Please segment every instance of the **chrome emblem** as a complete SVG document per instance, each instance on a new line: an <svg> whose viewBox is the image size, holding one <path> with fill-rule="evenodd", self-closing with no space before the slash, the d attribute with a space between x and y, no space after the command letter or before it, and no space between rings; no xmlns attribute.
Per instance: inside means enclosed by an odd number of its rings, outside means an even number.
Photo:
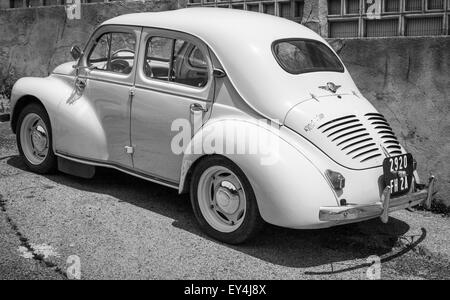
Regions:
<svg viewBox="0 0 450 300"><path fill-rule="evenodd" d="M333 93L336 93L337 91L341 86L342 85L336 85L332 82L329 82L325 85L327 86L319 86L319 88L329 91Z"/></svg>

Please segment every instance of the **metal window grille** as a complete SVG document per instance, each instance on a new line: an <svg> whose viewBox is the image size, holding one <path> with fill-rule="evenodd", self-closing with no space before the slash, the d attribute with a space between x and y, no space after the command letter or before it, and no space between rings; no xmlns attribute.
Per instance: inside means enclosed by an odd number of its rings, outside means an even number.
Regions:
<svg viewBox="0 0 450 300"><path fill-rule="evenodd" d="M44 0L43 3L44 6L59 5L61 5L62 4L60 0Z"/></svg>
<svg viewBox="0 0 450 300"><path fill-rule="evenodd" d="M399 21L398 17L397 19L393 19L371 20L367 20L366 23L366 36L369 37L379 37L394 36L398 36Z"/></svg>
<svg viewBox="0 0 450 300"><path fill-rule="evenodd" d="M255 12L259 12L259 4L257 3L253 3L251 4L247 4L247 10Z"/></svg>
<svg viewBox="0 0 450 300"><path fill-rule="evenodd" d="M336 21L330 22L329 27L329 33L330 37L334 38L338 38L357 37L358 35L358 20L354 20L356 21Z"/></svg>
<svg viewBox="0 0 450 300"><path fill-rule="evenodd" d="M341 13L341 0L328 0L328 14L331 15L340 15Z"/></svg>
<svg viewBox="0 0 450 300"><path fill-rule="evenodd" d="M264 3L263 6L263 12L267 14L274 15L275 15L275 4L273 3Z"/></svg>
<svg viewBox="0 0 450 300"><path fill-rule="evenodd" d="M400 0L385 0L384 7L384 11L387 12L399 12L400 10Z"/></svg>
<svg viewBox="0 0 450 300"><path fill-rule="evenodd" d="M442 17L421 17L417 18L407 18L406 21L405 36L421 36L438 35L442 34L443 30L443 21Z"/></svg>
<svg viewBox="0 0 450 300"><path fill-rule="evenodd" d="M31 7L35 7L42 6L42 2L39 0L29 0L28 2L28 6Z"/></svg>
<svg viewBox="0 0 450 300"><path fill-rule="evenodd" d="M360 1L358 0L346 0L346 14L359 14L359 9Z"/></svg>
<svg viewBox="0 0 450 300"><path fill-rule="evenodd" d="M291 16L291 3L289 2L282 2L280 3L279 4L279 15L280 17L289 18L290 20Z"/></svg>
<svg viewBox="0 0 450 300"><path fill-rule="evenodd" d="M422 10L422 0L405 0L405 10L408 11L417 11Z"/></svg>
<svg viewBox="0 0 450 300"><path fill-rule="evenodd" d="M442 0L428 0L427 3L427 9L430 10L443 9L444 7L444 1Z"/></svg>
<svg viewBox="0 0 450 300"><path fill-rule="evenodd" d="M23 1L21 0L11 0L10 3L10 7L12 8L16 8L23 7Z"/></svg>
<svg viewBox="0 0 450 300"><path fill-rule="evenodd" d="M294 4L294 17L297 18L303 18L304 2L302 1L295 1Z"/></svg>

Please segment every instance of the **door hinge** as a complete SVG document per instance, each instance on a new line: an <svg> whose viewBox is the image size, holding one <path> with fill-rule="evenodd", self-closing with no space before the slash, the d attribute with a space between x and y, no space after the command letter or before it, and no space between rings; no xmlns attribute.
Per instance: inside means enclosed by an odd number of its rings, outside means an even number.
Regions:
<svg viewBox="0 0 450 300"><path fill-rule="evenodd" d="M124 148L126 153L129 154L133 154L134 152L134 147L132 146L125 146Z"/></svg>
<svg viewBox="0 0 450 300"><path fill-rule="evenodd" d="M135 97L135 91L136 93L135 88L131 88L129 91L129 95L133 97L134 95Z"/></svg>

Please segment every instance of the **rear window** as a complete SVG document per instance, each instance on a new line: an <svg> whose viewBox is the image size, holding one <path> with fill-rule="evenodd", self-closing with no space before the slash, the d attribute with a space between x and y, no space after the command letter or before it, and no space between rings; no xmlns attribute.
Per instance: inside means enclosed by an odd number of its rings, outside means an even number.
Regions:
<svg viewBox="0 0 450 300"><path fill-rule="evenodd" d="M320 42L311 40L292 39L294 40L283 40L274 42L272 50L277 61L284 70L292 74L298 74L312 72L328 71L335 72L344 72L344 68L337 56L332 52L328 46Z"/></svg>

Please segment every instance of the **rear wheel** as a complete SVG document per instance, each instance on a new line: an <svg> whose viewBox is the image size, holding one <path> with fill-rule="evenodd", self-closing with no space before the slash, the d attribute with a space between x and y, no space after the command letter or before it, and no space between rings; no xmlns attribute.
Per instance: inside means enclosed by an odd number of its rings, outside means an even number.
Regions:
<svg viewBox="0 0 450 300"><path fill-rule="evenodd" d="M260 215L253 190L248 180L242 170L231 161L223 157L215 156L203 160L196 166L191 183L191 201L195 215L203 231L214 238L221 241L232 244L238 244L246 241L255 236L263 225L263 221Z"/></svg>
<svg viewBox="0 0 450 300"><path fill-rule="evenodd" d="M51 172L56 169L56 158L52 149L52 138L50 121L47 113L41 105L33 103L26 106L21 112L18 119L17 136L16 135L19 152L24 159L26 165L34 172L43 174Z"/></svg>

